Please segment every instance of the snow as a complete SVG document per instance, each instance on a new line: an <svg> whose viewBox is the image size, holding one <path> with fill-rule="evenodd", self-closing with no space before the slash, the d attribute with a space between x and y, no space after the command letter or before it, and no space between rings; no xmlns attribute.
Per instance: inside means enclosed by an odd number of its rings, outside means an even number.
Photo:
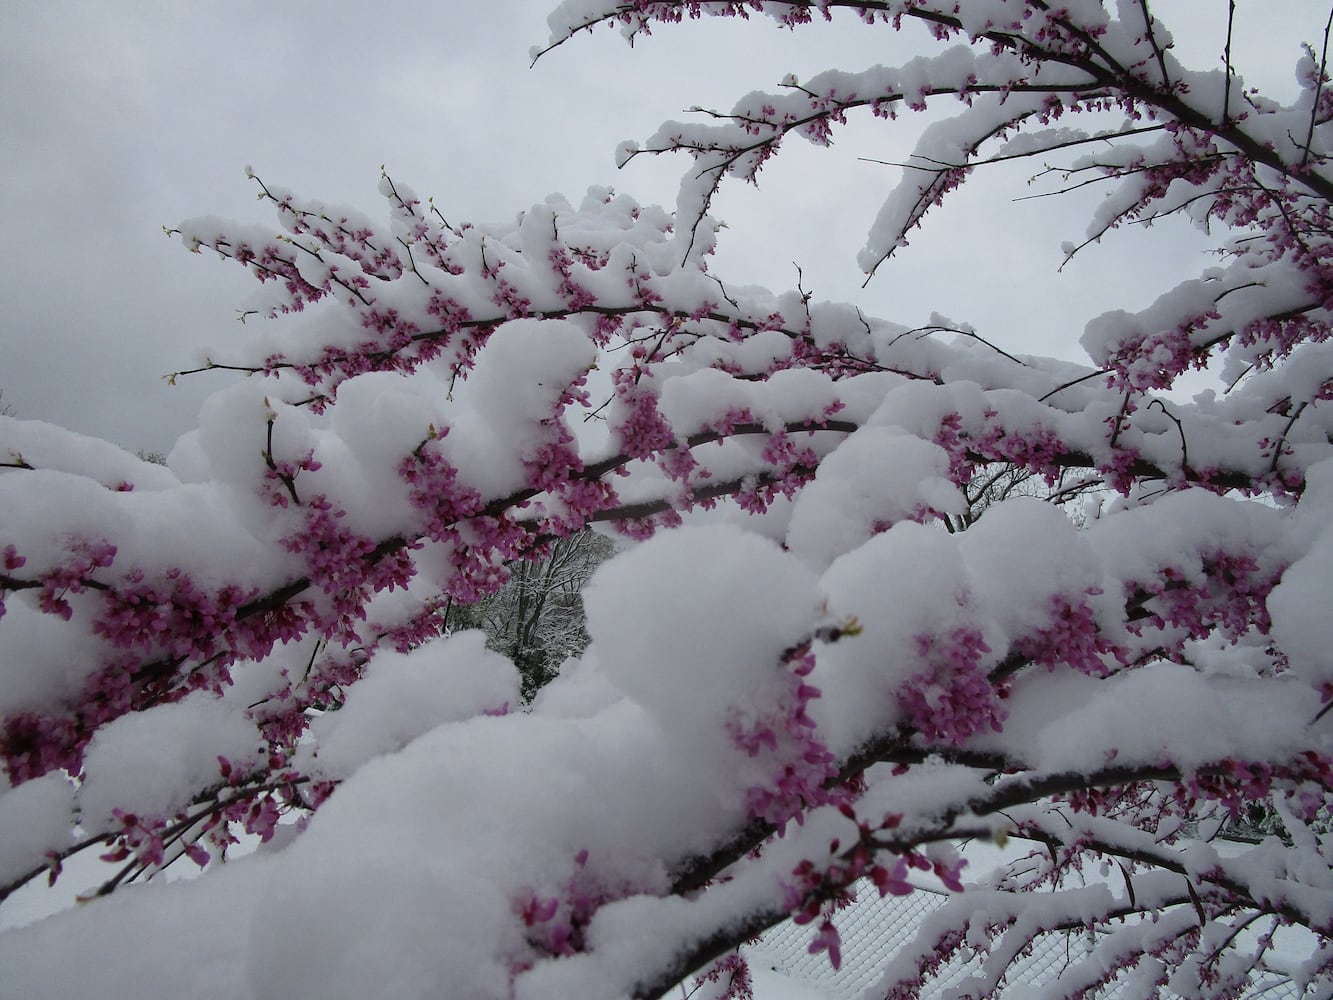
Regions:
<svg viewBox="0 0 1333 1000"><path fill-rule="evenodd" d="M1234 126L1131 137L1113 122L1097 170L1126 170L1092 220L1094 235L1148 211L1183 212L1233 235L1228 258L1141 309L1110 312L1089 324L1082 342L1101 371L1005 353L937 313L919 330L793 293L728 284L706 267L720 225L705 216L724 177L752 180L789 131L825 145L843 115L878 100L880 113L962 91L957 115L932 123L872 227L862 264L877 268L983 155L1043 151L1077 136L1049 123L1081 100L1075 58L1035 59L979 43L889 67L815 74L775 95L749 93L730 116L667 125L620 157L687 147L696 155L674 214L595 188L577 209L555 196L501 225L450 227L386 179L390 223L268 188L285 235L202 218L180 229L187 249L212 248L265 278L264 312L311 312L281 336L262 332L228 351L248 377L215 394L164 470L45 425L0 419L0 752L0 894L86 839L152 876L166 870L138 833L184 834L222 809L265 845L178 883L156 878L0 936L0 967L25 996L438 996L604 1000L661 990L725 948L796 912L834 959L837 895L857 878L911 865L947 885L958 875L951 841L988 836L1040 847L937 912L887 965L885 987L962 941L992 949L977 971L989 990L1036 934L1093 925L1101 942L1058 986L1094 989L1126 960L1196 996L1210 971L1203 947L1174 952L1170 942L1203 921L1224 975L1252 961L1230 934L1232 914L1268 913L1328 936L1333 910L1323 813L1328 803L1333 454L1319 187L1295 138L1275 138L1262 170L1300 191L1279 204L1253 183L1222 192L1206 145ZM593 521L642 539L601 567L582 594L591 642L529 706L519 704L519 670L474 632L438 635L452 602L486 596L521 559ZM976 0L960 12L964 36L1000 24L1078 50L1060 17L1073 19L1125 64L1160 72L1142 25L1110 21L1095 0L1070 0L1059 16L1010 2ZM1068 473L1103 491L1085 524L1039 499L969 500L975 472L1011 461L1056 489ZM551 17L554 40L606 19L633 37L672 9L571 0ZM1221 351L1243 382L1192 404L1156 392ZM1203 833L1253 805L1288 832L1230 854ZM1254 135L1301 134L1302 105L1254 106ZM1083 864L1123 863L1126 888L1085 879ZM769 1000L810 994L759 969ZM1189 77L1201 98L1220 103L1217 73ZM1165 182L1140 156L1193 168Z"/></svg>
<svg viewBox="0 0 1333 1000"><path fill-rule="evenodd" d="M822 570L841 554L852 550L886 525L921 515L925 511L955 514L963 513L966 503L955 485L947 478L948 456L942 449L893 427L864 427L845 438L821 463L814 481L796 499L788 529L788 546L809 565Z"/></svg>
<svg viewBox="0 0 1333 1000"><path fill-rule="evenodd" d="M186 805L194 790L218 780L218 756L225 757L239 768L259 758L262 741L256 727L207 693L199 693L177 703L164 705L122 717L99 729L87 752L78 798L81 820L91 829L107 828L113 823L112 809L149 817L168 817Z"/></svg>
<svg viewBox="0 0 1333 1000"><path fill-rule="evenodd" d="M812 706L812 713L829 732L838 734L837 750L845 752L897 720L892 694L920 664L913 652L917 635L939 635L973 620L967 609L971 582L956 546L940 530L904 520L837 559L821 580L831 613L837 621L855 621L861 633L821 649L813 679L824 695Z"/></svg>
<svg viewBox="0 0 1333 1000"><path fill-rule="evenodd" d="M829 1000L829 994L818 990L782 973L771 967L765 967L763 952L755 951L748 955L750 966L755 1000Z"/></svg>
<svg viewBox="0 0 1333 1000"><path fill-rule="evenodd" d="M697 528L650 541L609 562L597 572L584 594L589 627L603 668L618 685L663 718L689 725L701 713L700 728L711 728L716 707L740 702L766 687L765 677L776 677L781 653L808 633L819 621L819 599L813 576L771 542L732 526Z"/></svg>
<svg viewBox="0 0 1333 1000"><path fill-rule="evenodd" d="M341 709L316 719L311 726L312 742L308 745L309 763L302 768L333 779L345 777L370 760L397 751L439 725L488 712L503 712L518 704L519 674L509 660L485 648L486 635L478 630L455 634L437 647L423 646L407 653L387 652L371 663L362 680L349 691Z"/></svg>
<svg viewBox="0 0 1333 1000"><path fill-rule="evenodd" d="M1333 463L1325 462L1312 469L1309 476L1310 512L1307 529L1318 533L1312 538L1301 538L1301 554L1284 573L1267 602L1272 621L1272 636L1285 652L1292 669L1315 686L1333 681L1333 665L1329 664L1328 650L1333 647L1333 621L1321 596L1330 593L1333 586L1333 532L1326 528L1328 504L1333 498L1332 481Z"/></svg>
<svg viewBox="0 0 1333 1000"><path fill-rule="evenodd" d="M6 884L26 873L33 865L34 859L44 858L48 851L58 851L70 845L75 806L73 784L63 775L49 774L0 795L0 829L7 830L7 836L0 844L0 884Z"/></svg>

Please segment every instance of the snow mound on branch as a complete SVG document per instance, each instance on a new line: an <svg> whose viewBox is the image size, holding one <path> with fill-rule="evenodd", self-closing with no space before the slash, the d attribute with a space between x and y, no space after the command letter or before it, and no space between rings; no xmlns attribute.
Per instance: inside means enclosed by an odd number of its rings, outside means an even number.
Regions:
<svg viewBox="0 0 1333 1000"><path fill-rule="evenodd" d="M0 414L0 454L12 459L20 459L36 469L48 469L75 473L114 488L121 484L131 486L136 490L169 490L179 485L174 475L165 467L142 459L109 442L81 435L54 425L35 420L23 420Z"/></svg>
<svg viewBox="0 0 1333 1000"><path fill-rule="evenodd" d="M70 845L74 813L74 789L70 781L61 774L52 773L0 794L0 829L6 830L6 836L0 839L0 885L6 884L33 868L33 859L42 857L48 851L58 851Z"/></svg>
<svg viewBox="0 0 1333 1000"><path fill-rule="evenodd" d="M1333 462L1325 461L1313 467L1307 475L1307 490L1299 513L1304 531L1297 534L1298 544L1304 542L1303 554L1286 571L1268 599L1267 606L1272 622L1271 635L1285 655L1292 670L1318 688L1322 685L1333 685L1333 666L1328 651L1333 648L1333 617L1329 613L1327 596L1333 592L1333 530L1327 526L1333 522ZM1312 541L1301 537L1306 532L1314 535Z"/></svg>
<svg viewBox="0 0 1333 1000"><path fill-rule="evenodd" d="M724 733L720 710L754 701L756 692L776 689L784 652L804 639L819 622L821 603L814 576L771 541L736 527L719 525L684 530L653 539L602 566L584 592L589 632L607 676L656 716L700 735Z"/></svg>
<svg viewBox="0 0 1333 1000"><path fill-rule="evenodd" d="M498 434L517 434L549 417L561 396L596 361L596 349L584 332L568 321L514 320L500 327L489 339L479 355L476 368L468 381L468 397L473 407Z"/></svg>
<svg viewBox="0 0 1333 1000"><path fill-rule="evenodd" d="M973 581L952 537L937 528L905 520L834 562L822 578L830 612L841 622L854 619L861 631L846 639L820 646L812 682L823 690L823 697L812 702L811 715L820 723L820 731L837 736L834 753L848 753L878 730L896 724L895 693L922 664L915 641L946 635L986 620L972 599Z"/></svg>
<svg viewBox="0 0 1333 1000"><path fill-rule="evenodd" d="M560 413L560 401L594 364L597 350L574 324L562 321L515 320L503 325L492 335L478 355L475 370L460 389L460 398L470 410L454 419L442 450L473 486L490 495L500 495L520 489L528 483L523 461L535 459L545 446L566 444L572 437Z"/></svg>
<svg viewBox="0 0 1333 1000"><path fill-rule="evenodd" d="M450 996L508 998L512 972L537 958L525 937L541 933L544 920L524 926L524 900L567 900L570 894L598 898L640 891L656 894L666 886L660 858L699 846L719 805L675 754L665 727L627 699L589 718L572 720L519 715L441 725L395 754L373 759L339 788L292 845L251 915L249 979L254 995L341 998L438 996L440 983L448 983Z"/></svg>
<svg viewBox="0 0 1333 1000"><path fill-rule="evenodd" d="M1100 594L1104 576L1087 542L1059 508L1033 498L1017 497L988 509L984 517L961 536L960 546L976 581L979 594L1011 637L1043 624L1050 614L1052 595L1066 595L1074 605L1088 594Z"/></svg>
<svg viewBox="0 0 1333 1000"><path fill-rule="evenodd" d="M865 427L848 436L819 466L815 479L796 498L788 531L788 547L812 566L825 569L839 555L854 549L884 526L931 511L961 513L966 507L961 493L947 478L950 457L942 448L893 427Z"/></svg>
<svg viewBox="0 0 1333 1000"><path fill-rule="evenodd" d="M1299 753L1305 745L1300 728L1291 724L1309 703L1309 691L1297 683L1258 692L1243 682L1206 678L1172 663L1158 663L1115 676L1098 685L1081 684L1088 690L1078 705L1061 705L1062 714L1052 716L1037 738L1039 765L1052 771L1091 772L1112 762L1126 767L1147 766L1167 758L1184 770L1221 760L1276 758ZM1018 692L1013 698L1016 714L1031 697L1041 701L1046 695L1035 690ZM1042 704L1049 716L1055 698Z"/></svg>
<svg viewBox="0 0 1333 1000"><path fill-rule="evenodd" d="M113 807L145 817L167 817L184 807L193 791L219 780L219 756L225 757L234 765L256 760L263 741L256 727L230 705L203 691L174 703L123 716L100 729L89 746L79 798L83 821L94 828L109 823Z"/></svg>
<svg viewBox="0 0 1333 1000"><path fill-rule="evenodd" d="M441 643L424 645L404 654L385 652L372 661L361 681L351 688L341 709L316 719L310 728L316 749L308 768L329 777L344 777L374 757L397 751L436 726L486 712L501 713L519 702L519 674L510 660L485 648L486 635L478 630L455 634Z"/></svg>
<svg viewBox="0 0 1333 1000"><path fill-rule="evenodd" d="M0 672L0 715L5 716L27 710L43 709L58 699L74 697L89 673L96 668L100 648L97 637L88 628L76 634L55 616L44 614L20 600L11 598L7 602L5 616L7 628L0 638L0 662L4 662L4 670Z"/></svg>

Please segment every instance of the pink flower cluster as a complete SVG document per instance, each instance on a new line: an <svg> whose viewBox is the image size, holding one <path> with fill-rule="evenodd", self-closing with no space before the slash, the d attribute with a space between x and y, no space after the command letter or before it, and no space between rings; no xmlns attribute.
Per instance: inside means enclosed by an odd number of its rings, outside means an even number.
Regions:
<svg viewBox="0 0 1333 1000"><path fill-rule="evenodd" d="M915 975L898 981L882 994L883 1000L918 1000L929 978L940 969L946 965L965 943L967 938L964 930L950 928L935 937L933 945L919 961Z"/></svg>
<svg viewBox="0 0 1333 1000"><path fill-rule="evenodd" d="M108 862L120 862L132 856L145 866L160 866L164 859L163 833L166 828L166 821L162 819L142 818L133 813L114 808L113 817L118 827L111 850L101 855L101 860Z"/></svg>
<svg viewBox="0 0 1333 1000"><path fill-rule="evenodd" d="M547 503L546 515L540 521L541 532L559 536L564 536L583 529L593 518L595 514L612 507L617 503L617 494L611 484L601 479L578 476L572 476L560 485L553 498L558 504Z"/></svg>
<svg viewBox="0 0 1333 1000"><path fill-rule="evenodd" d="M530 536L528 530L509 517L498 515L473 517L460 526L455 535L455 543L449 555L451 573L443 588L449 595L464 603L472 603L498 591L510 577L506 564L507 560L518 557Z"/></svg>
<svg viewBox="0 0 1333 1000"><path fill-rule="evenodd" d="M958 746L987 726L998 733L1007 714L999 703L996 692L981 665L982 657L990 651L979 630L970 626L959 626L942 635L921 633L915 637L917 657L925 662L897 692L898 706L927 740L941 740Z"/></svg>
<svg viewBox="0 0 1333 1000"><path fill-rule="evenodd" d="M409 497L412 504L423 515L422 534L434 541L444 541L453 537L458 523L478 512L482 506L481 497L476 491L459 480L458 470L443 457L437 449L427 442L401 461L397 470L399 477L410 486ZM440 435L441 439L449 433L447 428Z"/></svg>
<svg viewBox="0 0 1333 1000"><path fill-rule="evenodd" d="M469 603L498 590L509 577L504 561L518 556L530 538L529 530L505 514L483 514L484 506L480 493L460 480L457 469L428 440L400 463L397 474L410 485L409 498L422 517L420 532L432 541L449 544L451 569L448 580L441 582L446 592L458 600ZM549 480L552 486L559 484L557 477Z"/></svg>
<svg viewBox="0 0 1333 1000"><path fill-rule="evenodd" d="M959 876L966 862L960 858L932 860L914 849L898 854L890 867L875 860L886 849L877 839L882 833L898 828L903 816L891 812L873 825L858 817L850 804L844 802L839 807L843 814L857 825L857 840L845 850L837 838L829 843L829 853L838 859L821 868L808 858L800 862L783 885L784 905L798 926L821 920L808 948L811 954L826 952L834 969L841 965L841 940L833 920L836 911L851 903L855 897L853 886L858 879L869 878L882 898L887 895L906 896L917 890L907 877L912 869L935 874L953 893L964 891Z"/></svg>
<svg viewBox="0 0 1333 1000"><path fill-rule="evenodd" d="M640 383L638 372L631 368L623 368L615 371L612 375L616 397L626 411L615 427L619 450L632 458L648 458L675 445L675 434L670 425L658 410L656 394Z"/></svg>
<svg viewBox="0 0 1333 1000"><path fill-rule="evenodd" d="M965 425L962 415L956 412L944 414L932 440L947 452L950 460L949 472L951 480L961 486L969 482L975 473L977 461L1013 463L1043 477L1048 485L1055 484L1062 472L1058 459L1067 451L1066 445L1056 432L1045 426L1019 429L1002 424L998 411L988 408L984 413L984 421L980 427L971 428Z"/></svg>
<svg viewBox="0 0 1333 1000"><path fill-rule="evenodd" d="M1258 348L1255 357L1255 364L1262 368L1271 368L1278 361L1286 357L1301 343L1323 343L1333 336L1333 329L1326 320L1303 313L1293 317L1265 317L1251 321L1242 330L1236 341L1241 347Z"/></svg>
<svg viewBox="0 0 1333 1000"><path fill-rule="evenodd" d="M798 445L784 429L770 435L761 453L762 459L771 465L779 490L789 497L813 477L819 458L812 447Z"/></svg>
<svg viewBox="0 0 1333 1000"><path fill-rule="evenodd" d="M1116 819L1128 825L1153 835L1160 843L1171 843L1177 836L1169 831L1182 829L1189 818L1179 798L1162 792L1162 787L1156 782L1142 781L1102 788L1083 788L1056 797L1057 801L1066 802L1076 812Z"/></svg>
<svg viewBox="0 0 1333 1000"><path fill-rule="evenodd" d="M265 784L275 776L245 774L224 757L218 757L222 783L203 792L190 806L171 817L148 817L117 808L112 810L113 826L104 835L109 848L100 859L112 863L133 859L132 864L141 870L164 868L181 855L188 857L202 869L213 859L203 843L208 842L222 855L229 846L239 842L230 827L235 823L265 843L272 838L284 810L271 784ZM294 789L302 780L291 772L281 777L292 784L287 789Z"/></svg>
<svg viewBox="0 0 1333 1000"><path fill-rule="evenodd" d="M743 721L737 712L729 717L726 726L733 745L753 758L766 754L778 767L769 782L748 789L746 797L749 816L767 821L780 830L793 818L800 822L805 810L814 806L840 800L843 793L833 782L837 775L837 760L815 733L815 724L806 711L808 704L820 695L820 690L804 681L816 664L811 647L807 644L787 657L786 686L772 710L756 720Z"/></svg>
<svg viewBox="0 0 1333 1000"><path fill-rule="evenodd" d="M405 653L442 634L447 604L443 599L429 601L414 614L402 620L394 622L373 622L370 627L378 642L390 646L400 653Z"/></svg>
<svg viewBox="0 0 1333 1000"><path fill-rule="evenodd" d="M1307 749L1286 763L1275 764L1259 761L1224 760L1220 764L1221 770L1195 774L1176 788L1177 799L1186 805L1200 798L1220 801L1233 817L1239 815L1244 805L1251 802L1262 802L1282 790L1296 815L1308 822L1314 820L1333 801L1333 755Z"/></svg>
<svg viewBox="0 0 1333 1000"><path fill-rule="evenodd" d="M967 483L973 476L974 464L969 457L966 437L963 428L963 419L961 414L955 412L946 414L941 418L939 427L933 438L934 443L943 448L950 458L949 471L951 480L958 485Z"/></svg>
<svg viewBox="0 0 1333 1000"><path fill-rule="evenodd" d="M1137 478L1134 468L1142 456L1133 448L1112 446L1110 463L1099 466L1098 470L1105 477L1107 484L1116 492L1127 495L1132 491Z"/></svg>
<svg viewBox="0 0 1333 1000"><path fill-rule="evenodd" d="M1051 613L1048 625L1018 641L1015 646L1023 656L1052 670L1063 663L1093 677L1105 677L1110 672L1104 657L1113 655L1122 660L1127 655L1101 633L1093 612L1084 596L1073 603L1067 595L1053 593L1049 600ZM1097 594L1100 590L1092 589L1087 594Z"/></svg>
<svg viewBox="0 0 1333 1000"><path fill-rule="evenodd" d="M90 577L95 570L108 567L112 564L117 551L116 546L105 540L81 540L70 545L70 555L66 562L51 569L43 574L38 603L43 612L59 616L67 621L72 618L73 608L66 595L84 592L91 582Z"/></svg>
<svg viewBox="0 0 1333 1000"><path fill-rule="evenodd" d="M244 241L232 248L221 233L211 244L218 252L231 257L250 270L261 283L272 281L281 282L287 293L287 300L275 307L274 313L302 312L306 305L322 300L332 290L332 281L325 281L322 286L315 285L303 275L293 253L285 255L283 250L275 244L268 244L257 251Z"/></svg>
<svg viewBox="0 0 1333 1000"><path fill-rule="evenodd" d="M681 514L673 509L668 509L655 514L639 517L617 519L611 522L616 531L628 538L639 541L651 538L659 529L679 527L682 522Z"/></svg>
<svg viewBox="0 0 1333 1000"><path fill-rule="evenodd" d="M137 569L125 573L124 583L102 592L103 610L93 624L94 633L105 637L112 648L136 650L145 654L160 651L172 657L206 659L214 655L220 642L235 625L237 609L257 596L258 590L225 585L212 594L204 591L180 568L171 568L157 582L145 582L144 572Z"/></svg>
<svg viewBox="0 0 1333 1000"><path fill-rule="evenodd" d="M523 889L513 901L513 911L522 921L527 942L540 957L568 956L581 952L585 949L584 931L595 913L606 903L623 898L635 890L633 886L624 884L608 889L588 867L588 852L584 850L575 855L573 872L556 895L547 895L530 888ZM512 971L516 975L531 966L531 961L526 959L515 963Z"/></svg>
<svg viewBox="0 0 1333 1000"><path fill-rule="evenodd" d="M1217 630L1230 638L1233 643L1252 630L1266 635L1271 624L1265 601L1277 581L1277 575L1262 571L1254 558L1246 554L1218 550L1202 558L1203 582L1192 582L1186 573L1169 566L1161 571L1161 582L1154 581L1144 586L1146 590L1157 595L1148 606L1152 613L1151 622L1158 628L1170 627L1183 630L1189 638L1202 638ZM1130 628L1143 628L1141 623Z"/></svg>
<svg viewBox="0 0 1333 1000"><path fill-rule="evenodd" d="M368 226L352 224L347 217L331 218L324 214L298 210L289 197L281 201L280 217L295 234L309 234L334 253L356 262L365 274L386 280L391 280L401 276L404 270L402 262L388 241L377 247L374 242L375 234Z"/></svg>
<svg viewBox="0 0 1333 1000"><path fill-rule="evenodd" d="M353 642L357 636L356 620L365 620L365 604L373 585L405 584L407 580L372 578L370 558L376 547L374 540L353 531L341 523L346 512L336 508L321 494L304 503L306 515L301 529L280 539L279 544L284 550L300 558L309 579L325 595L326 607L315 609L314 624L326 636Z"/></svg>
<svg viewBox="0 0 1333 1000"><path fill-rule="evenodd" d="M0 553L0 566L3 570L3 574L0 578L0 619L5 616L5 597L7 590L4 584L8 575L26 564L26 558L18 554L15 545L9 544Z"/></svg>
<svg viewBox="0 0 1333 1000"><path fill-rule="evenodd" d="M997 421L999 414L993 410L986 410L988 425L984 431L972 444L973 449L993 461L1011 462L1042 476L1048 486L1056 484L1062 471L1056 460L1066 451L1066 445L1056 432L1048 427L1041 426L1021 431L1005 427Z"/></svg>
<svg viewBox="0 0 1333 1000"><path fill-rule="evenodd" d="M723 987L721 993L709 994L711 1000L754 1000L752 979L747 960L738 950L727 955L713 963L705 972L695 978L692 994L702 988L705 984L716 984Z"/></svg>
<svg viewBox="0 0 1333 1000"><path fill-rule="evenodd" d="M551 415L540 422L546 439L537 448L522 456L529 487L543 492L559 490L571 477L583 471L583 462L578 453L576 440L561 417L567 407L575 403L588 404L589 398L585 386L587 374L584 372L562 392Z"/></svg>
<svg viewBox="0 0 1333 1000"><path fill-rule="evenodd" d="M1199 336L1205 345L1209 342L1201 336L1201 331L1206 331L1208 323L1222 318L1215 309L1204 314L1179 321L1173 329L1127 339L1118 344L1105 361L1113 373L1109 381L1113 387L1140 392L1169 389L1180 375L1192 368L1203 370L1208 364L1209 346L1196 346L1195 339Z"/></svg>
<svg viewBox="0 0 1333 1000"><path fill-rule="evenodd" d="M563 244L557 243L552 246L548 258L548 262L553 270L559 277L558 292L571 312L580 312L597 301L596 296L574 278L573 269L575 263L568 249Z"/></svg>
<svg viewBox="0 0 1333 1000"><path fill-rule="evenodd" d="M81 731L74 717L40 715L34 712L21 712L6 718L0 731L0 754L3 758L6 772L11 782L16 785L60 768L76 773L80 766L82 750L87 741L87 735Z"/></svg>
<svg viewBox="0 0 1333 1000"><path fill-rule="evenodd" d="M135 654L112 656L86 676L77 699L70 705L49 715L26 711L5 719L0 732L0 748L10 780L20 782L60 767L77 774L84 746L97 727L137 708L175 699L201 687L219 691L231 681L229 668L236 655L265 655L276 640L303 632L302 614L289 607L240 619L240 614L257 591L229 585L205 591L182 568L168 568L151 584L142 570L132 568L115 584L94 579L95 572L112 566L117 549L110 542L81 540L71 545L69 558L24 586L37 590L38 608L69 621L76 610L69 597L92 590L100 597L92 612L91 631L104 640L109 648ZM26 561L8 546L4 558L8 573L21 568ZM158 657L150 663L139 662L141 656ZM177 671L186 663L191 665L183 674Z"/></svg>

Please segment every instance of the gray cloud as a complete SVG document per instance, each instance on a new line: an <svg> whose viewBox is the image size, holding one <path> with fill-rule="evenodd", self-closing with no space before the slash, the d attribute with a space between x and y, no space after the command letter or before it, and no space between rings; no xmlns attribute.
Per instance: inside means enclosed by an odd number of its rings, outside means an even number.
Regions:
<svg viewBox="0 0 1333 1000"><path fill-rule="evenodd" d="M242 172L247 162L268 179L306 195L380 214L375 188L380 164L460 218L505 219L556 190L577 199L590 184L613 184L647 201L671 202L682 159L669 157L616 172L611 158L617 141L642 137L692 104L726 107L750 89L771 88L789 71L803 78L831 65L856 68L909 55L913 39L866 31L849 19L799 32L719 20L661 31L632 50L606 30L561 47L529 70L527 46L545 40L548 0L477 5L406 0L378 10L347 0L183 4L168 0L89 4L14 1L0 9L0 360L0 385L22 416L51 420L134 447L164 449L193 423L199 400L221 381L199 377L170 390L158 376L189 364L203 345L224 345L236 335L234 316L251 283L238 269L190 256L161 235L161 225L204 214L268 222ZM1076 210L1007 203L1024 181L1012 171L950 205L892 269L861 293L853 256L895 171L855 161L858 155L901 159L913 124L851 128L831 152L794 146L768 169L759 192L735 186L724 190L715 211L729 222L718 270L741 281L788 286L797 260L820 297L855 297L868 311L916 323L934 309L990 327L1005 344L1072 355L1081 320L1151 283L1168 264L1187 274L1197 263L1197 241L1164 245L1135 272L1114 247L1051 285L1060 241L1082 232ZM1290 23L1245 30L1237 49L1289 92L1296 41L1323 29L1318 3L1290 1ZM1219 14L1200 22L1197 3L1180 0L1153 8L1194 18L1190 58L1207 63L1220 53Z"/></svg>

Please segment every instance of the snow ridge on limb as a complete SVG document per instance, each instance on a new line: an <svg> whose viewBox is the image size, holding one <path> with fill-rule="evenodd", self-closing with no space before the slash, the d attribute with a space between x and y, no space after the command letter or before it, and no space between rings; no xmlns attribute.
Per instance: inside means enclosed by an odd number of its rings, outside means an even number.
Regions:
<svg viewBox="0 0 1333 1000"><path fill-rule="evenodd" d="M682 17L770 15L791 26L848 8L877 30L924 19L951 48L896 69L825 73L699 127L664 127L649 149L698 155L676 216L597 189L577 208L556 197L502 226L465 225L385 176L388 225L254 180L285 233L198 219L174 234L247 268L269 292L263 314L317 320L212 352L201 366L246 375L214 398L165 471L147 472L46 426L0 419L0 754L0 895L96 850L110 859L94 903L48 924L0 936L0 964L47 994L130 992L146 973L125 928L162 928L160 982L195 982L203 995L653 997L706 969L743 996L736 946L787 916L810 926L812 950L839 963L838 908L858 885L904 895L925 878L958 892L974 874L950 845L979 838L1033 849L980 881L985 922L947 906L885 972L884 992L911 993L961 948L986 950L977 990L994 993L1015 956L1038 936L1094 931L1099 947L1052 988L1070 995L1128 976L1197 998L1225 995L1270 966L1315 991L1333 988L1326 939L1333 930L1328 838L1333 680L1327 619L1333 490L1327 319L1327 87L1321 58L1305 66L1306 91L1290 109L1241 93L1235 74L1187 75L1145 4L954 2L569 3L555 15L556 41L604 21L638 32ZM944 99L962 99L959 118L934 128L871 250L878 261L985 157L1099 144L1067 174L1103 178L1117 191L1089 233L1176 211L1232 236L1223 266L1164 294L1146 310L1096 320L1084 340L1098 369L1015 355L940 316L916 331L808 295L735 288L709 270L708 198L726 175L750 178L791 130L820 142L848 111ZM450 608L496 592L514 565L592 523L647 541L600 570L586 593L592 646L520 713L517 673L473 634L447 638ZM1000 463L1045 479L1052 503L1011 498L972 518L967 489ZM1188 405L1157 394L1217 354L1233 366L1234 388ZM183 857L209 869L196 881L123 894ZM1110 128L1054 134L1049 125L1072 109L1111 118ZM1078 529L1056 508L1094 488L1105 491ZM272 847L249 861L214 867L246 833ZM1219 851L1217 833L1259 823L1274 835ZM42 957L58 947L87 958L54 971ZM699 509L725 523L672 530ZM228 933L185 936L206 914Z"/></svg>

